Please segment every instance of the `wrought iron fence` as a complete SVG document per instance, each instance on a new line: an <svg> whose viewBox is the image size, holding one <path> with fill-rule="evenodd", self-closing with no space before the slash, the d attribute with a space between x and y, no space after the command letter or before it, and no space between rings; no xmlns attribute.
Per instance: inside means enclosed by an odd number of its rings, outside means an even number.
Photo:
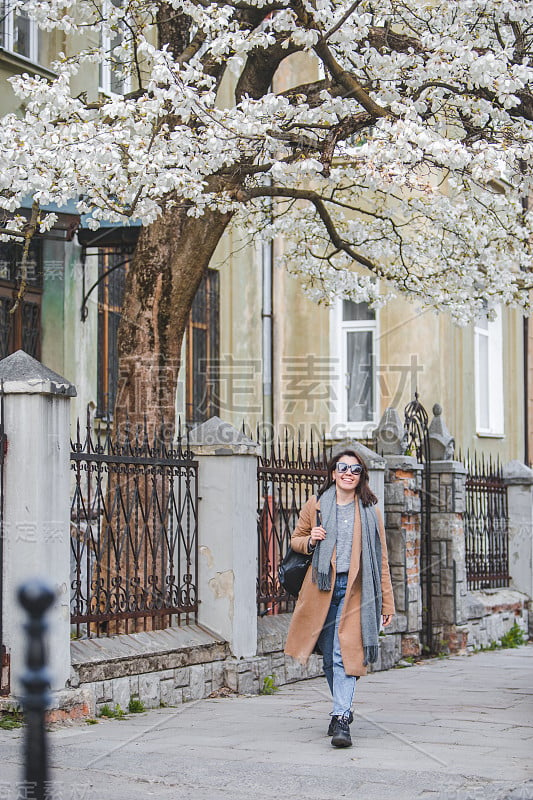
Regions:
<svg viewBox="0 0 533 800"><path fill-rule="evenodd" d="M328 457L325 443L318 444L312 440L303 446L300 440L289 443L287 435L283 442L262 442L263 451L258 460L258 569L257 594L258 611L260 615L291 611L294 606L294 598L287 594L279 583L277 575L278 567L286 553L302 507L310 496L316 493L327 473L326 466Z"/></svg>
<svg viewBox="0 0 533 800"><path fill-rule="evenodd" d="M507 490L499 460L488 459L467 453L466 459L460 458L467 468L466 489L466 507L464 519L468 588L472 590L490 588L507 587L510 581L508 555L508 511Z"/></svg>
<svg viewBox="0 0 533 800"><path fill-rule="evenodd" d="M184 624L194 619L197 611L197 551L198 465L188 448L169 441L164 424L149 442L146 430L133 432L127 426L124 435L112 437L109 430L94 432L89 415L83 436L78 422L76 439L71 446L71 466L74 476L74 489L71 506L71 621L78 636L99 636L168 627L174 622Z"/></svg>

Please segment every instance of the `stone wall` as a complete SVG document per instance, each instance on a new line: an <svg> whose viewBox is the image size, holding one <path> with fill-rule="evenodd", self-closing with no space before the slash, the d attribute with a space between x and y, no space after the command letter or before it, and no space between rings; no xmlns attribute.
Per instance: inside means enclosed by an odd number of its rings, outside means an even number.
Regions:
<svg viewBox="0 0 533 800"><path fill-rule="evenodd" d="M212 693L224 688L242 694L259 694L263 687L265 678L271 676L277 686L322 674L321 658L313 654L305 667L282 653L291 614L259 619L258 652L256 656L238 659L233 657L227 642L197 625L159 631L125 635L103 639L81 640L72 643L72 671L68 689L55 699L56 711L52 712L51 719L98 715L106 705L113 709L118 705L126 712L131 698L140 700L146 708L173 706L207 697Z"/></svg>
<svg viewBox="0 0 533 800"><path fill-rule="evenodd" d="M277 686L323 675L322 658L314 653L305 667L283 653L291 614L258 618L258 651L255 657L236 659L231 654L228 643L197 626L118 636L105 639L80 640L72 643L72 670L68 688L54 695L49 722L98 716L106 705L112 710L119 706L126 713L131 699L140 700L146 709L167 706L178 706L186 702L202 699L224 688L239 694L258 694L263 690L265 678L270 677ZM371 671L377 671L394 666L401 659L401 636L395 633L380 636L380 656ZM17 702L0 703L0 708L16 708Z"/></svg>
<svg viewBox="0 0 533 800"><path fill-rule="evenodd" d="M469 592L467 596L468 636L467 646L469 651L490 647L494 643L499 644L503 635L511 629L515 622L520 626L526 635L528 631L528 596L516 590L508 589L488 589Z"/></svg>

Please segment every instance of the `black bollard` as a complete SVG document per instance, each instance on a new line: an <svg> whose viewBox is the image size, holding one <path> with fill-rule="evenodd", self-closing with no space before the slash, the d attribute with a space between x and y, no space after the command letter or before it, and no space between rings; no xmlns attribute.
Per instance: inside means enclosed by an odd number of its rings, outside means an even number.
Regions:
<svg viewBox="0 0 533 800"><path fill-rule="evenodd" d="M25 783L27 795L38 800L45 800L45 796L49 796L47 755L45 721L45 713L50 701L50 675L46 664L47 660L44 637L47 627L44 617L46 612L54 602L55 592L45 583L38 580L33 580L20 587L18 594L19 601L30 617L24 626L27 634L26 669L21 677L24 693L22 699L25 718Z"/></svg>

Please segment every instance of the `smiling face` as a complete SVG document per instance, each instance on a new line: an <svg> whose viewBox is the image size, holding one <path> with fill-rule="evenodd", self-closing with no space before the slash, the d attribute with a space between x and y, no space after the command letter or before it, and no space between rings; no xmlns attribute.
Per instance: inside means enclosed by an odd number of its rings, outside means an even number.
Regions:
<svg viewBox="0 0 533 800"><path fill-rule="evenodd" d="M344 472L339 472L337 465L336 466L332 473L332 478L338 489L348 492L355 492L361 478L361 474L353 474L349 468ZM350 465L360 465L359 460L350 455L340 455L338 463Z"/></svg>

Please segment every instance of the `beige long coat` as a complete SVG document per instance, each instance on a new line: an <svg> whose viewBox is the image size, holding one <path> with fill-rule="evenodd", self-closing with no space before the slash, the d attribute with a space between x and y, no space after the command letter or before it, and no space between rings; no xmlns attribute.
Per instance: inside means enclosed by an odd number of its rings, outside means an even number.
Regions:
<svg viewBox="0 0 533 800"><path fill-rule="evenodd" d="M332 587L330 591L319 590L316 584L312 582L312 568L308 570L302 586L292 618L285 647L285 653L297 659L300 663L305 664L313 651L326 619L330 604L335 578L335 566L336 554L335 549L332 556ZM361 574L360 565L362 532L359 505L356 501L352 551L345 600L339 626L339 637L344 666L346 674L360 676L367 674L367 669L363 664L364 657L360 617L361 595ZM314 495L303 505L298 522L291 539L291 547L296 551L303 553L307 552L311 529L316 525L316 510L320 507L320 503ZM382 518L377 508L379 531L382 548L382 614L393 614L395 609L387 553L386 539Z"/></svg>

